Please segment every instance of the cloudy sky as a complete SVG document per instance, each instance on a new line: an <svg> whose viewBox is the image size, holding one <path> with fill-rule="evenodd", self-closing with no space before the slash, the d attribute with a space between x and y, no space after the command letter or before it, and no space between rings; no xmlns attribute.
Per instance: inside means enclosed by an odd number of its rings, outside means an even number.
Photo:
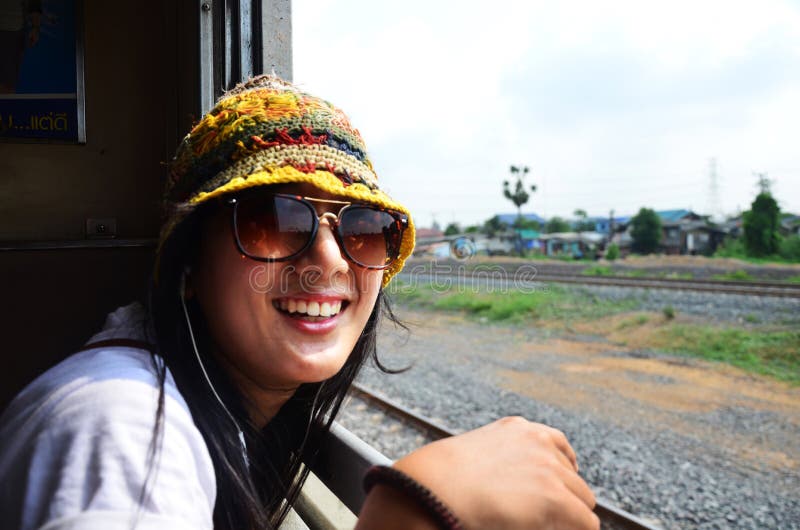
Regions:
<svg viewBox="0 0 800 530"><path fill-rule="evenodd" d="M755 172L767 172L782 209L800 213L800 2L788 0L550 1L405 0L399 3L370 0L294 0L293 5L294 82L343 108L364 136L384 188L411 208L419 225L482 222L496 213L516 211L501 191L510 164L530 166L529 183L539 186L522 211L569 217L579 207L591 215L632 214L644 205L657 209L691 208L702 213L729 214L748 208L757 190ZM711 160L716 160L717 194L712 193Z"/></svg>

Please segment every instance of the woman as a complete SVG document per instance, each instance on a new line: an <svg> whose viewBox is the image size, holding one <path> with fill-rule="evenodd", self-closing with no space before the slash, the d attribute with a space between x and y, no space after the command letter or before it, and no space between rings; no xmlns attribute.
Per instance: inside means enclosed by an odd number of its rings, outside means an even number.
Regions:
<svg viewBox="0 0 800 530"><path fill-rule="evenodd" d="M375 355L376 330L385 304L382 289L401 268L413 249L414 227L408 210L381 191L361 137L339 109L275 77L259 76L229 91L184 139L173 160L165 198L166 212L147 311L139 303L118 309L85 348L32 383L5 412L0 433L0 484L4 519L16 528L163 528L274 528L282 522L306 476L301 462L312 462L349 386L366 358ZM371 469L365 482L370 491L359 519L359 528L598 528L593 495L577 473L576 457L565 437L555 429L509 417L466 434L425 446L387 468Z"/></svg>

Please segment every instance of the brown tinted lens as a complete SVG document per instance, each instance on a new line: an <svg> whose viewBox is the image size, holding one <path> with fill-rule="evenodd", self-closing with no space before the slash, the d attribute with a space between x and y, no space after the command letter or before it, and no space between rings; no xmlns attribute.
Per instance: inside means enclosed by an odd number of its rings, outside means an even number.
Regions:
<svg viewBox="0 0 800 530"><path fill-rule="evenodd" d="M248 195L240 198L237 208L236 224L238 237L243 250L253 258L279 259L291 256L301 251L310 240L315 218L313 210L306 204L297 199L268 195Z"/></svg>
<svg viewBox="0 0 800 530"><path fill-rule="evenodd" d="M396 258L402 233L399 223L391 214L368 207L354 206L346 209L342 212L339 223L339 232L346 251L350 258L362 265L373 267L384 267Z"/></svg>

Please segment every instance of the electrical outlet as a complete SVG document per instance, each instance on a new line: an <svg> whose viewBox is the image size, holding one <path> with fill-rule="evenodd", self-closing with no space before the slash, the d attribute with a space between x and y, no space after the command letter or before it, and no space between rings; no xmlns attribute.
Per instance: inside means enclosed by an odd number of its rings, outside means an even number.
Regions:
<svg viewBox="0 0 800 530"><path fill-rule="evenodd" d="M113 238L116 237L117 227L115 218L90 218L86 220L86 237L93 239Z"/></svg>

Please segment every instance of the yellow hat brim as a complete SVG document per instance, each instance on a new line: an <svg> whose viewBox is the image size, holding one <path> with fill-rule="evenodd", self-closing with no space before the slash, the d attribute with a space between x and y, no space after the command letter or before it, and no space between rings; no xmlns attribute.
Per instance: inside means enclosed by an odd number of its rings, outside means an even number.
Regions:
<svg viewBox="0 0 800 530"><path fill-rule="evenodd" d="M407 208L392 199L386 194L378 189L372 189L361 183L346 185L334 174L324 170L309 172L300 171L291 166L267 167L247 175L235 177L211 191L198 193L190 198L188 204L197 206L214 198L253 187L292 183L306 183L330 194L360 202L374 204L381 207L401 212L408 216L408 226L404 233L398 257L384 272L382 287L386 286L394 275L402 269L407 258L412 254L415 240L415 228L410 213Z"/></svg>

